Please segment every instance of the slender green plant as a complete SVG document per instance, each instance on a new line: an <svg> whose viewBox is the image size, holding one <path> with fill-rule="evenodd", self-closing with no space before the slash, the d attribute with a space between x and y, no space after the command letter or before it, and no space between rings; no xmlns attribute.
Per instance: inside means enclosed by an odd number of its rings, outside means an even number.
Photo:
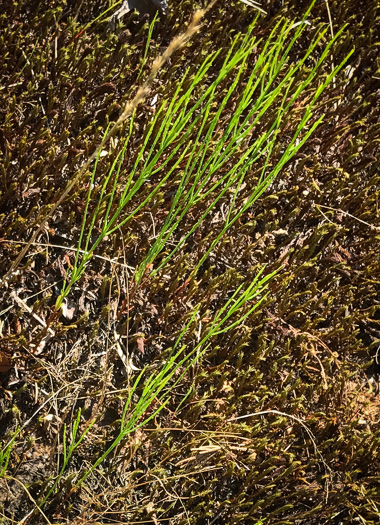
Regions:
<svg viewBox="0 0 380 525"><path fill-rule="evenodd" d="M78 38L82 33L86 31L94 24L100 19L106 15L110 10L114 10L115 7L120 4L123 0L117 0L114 4L110 6L102 12L94 19L89 23L77 34L75 38Z"/></svg>
<svg viewBox="0 0 380 525"><path fill-rule="evenodd" d="M3 449L0 449L0 478L3 477L7 469L10 457L10 455L16 439L20 432L20 428L18 428L14 433L14 434L10 440L7 444Z"/></svg>
<svg viewBox="0 0 380 525"><path fill-rule="evenodd" d="M161 271L214 209L228 197L229 206L223 225L193 270L197 270L229 229L257 200L305 143L324 117L313 119L318 101L327 86L343 66L351 53L321 81L315 90L311 87L340 32L320 50L328 27L317 31L310 45L298 62L289 64L291 50L303 33L311 6L300 23L278 21L265 43L254 36L256 18L245 35L236 35L216 75L215 69L222 50L209 54L195 72L188 68L171 93L162 100L146 130L132 167L126 172L125 167L136 116L135 110L131 115L125 138L99 188L97 172L101 154L99 150L92 170L75 260L69 278L65 283L56 304L59 309L75 283L81 278L93 254L105 238L114 235L140 212L152 206L157 196L169 186L174 189L172 201L164 221L147 253L133 276L138 284L148 268L165 252L151 274ZM216 337L237 326L260 305L272 274L262 277L262 269L246 290L242 284L216 314L204 337L192 349L183 343L183 338L198 315L201 305L195 307L177 339L168 358L159 371L151 373L145 368L132 385L125 403L118 434L109 447L76 483L78 488L128 435L142 427L163 410L171 398L171 393L189 369L210 347ZM308 102L290 139L279 154L278 140L285 121L295 117L295 107L307 92ZM72 455L85 436L76 441L80 417L79 413L68 452L64 451L64 461L60 473L43 502L54 493ZM170 251L167 246L185 219L194 209L203 209L193 225ZM245 188L248 174L258 172L255 187ZM319 54L312 67L305 68L318 46ZM228 109L233 100L235 106L232 114ZM262 49L258 56L254 52L260 45ZM97 236L94 242L93 229L97 227ZM109 135L106 129L103 140Z"/></svg>
<svg viewBox="0 0 380 525"><path fill-rule="evenodd" d="M88 424L82 433L77 440L77 435L81 417L81 407L78 410L77 416L73 423L71 433L71 438L69 446L67 444L67 426L68 425L64 424L62 445L63 443L63 462L59 473L55 481L42 501L41 506L45 503L54 492L65 471L72 456L75 451L80 445L88 433L95 422L95 419Z"/></svg>
<svg viewBox="0 0 380 525"><path fill-rule="evenodd" d="M0 451L0 477L5 476L11 452L15 444L17 438L23 430L27 428L31 422L44 408L48 404L55 398L65 389L67 388L66 385L57 390L33 413L31 417L15 430L11 438ZM81 379L78 379L73 382L74 383L81 381Z"/></svg>
<svg viewBox="0 0 380 525"><path fill-rule="evenodd" d="M118 434L109 447L81 477L76 484L76 488L81 485L128 435L143 427L164 409L170 400L172 391L181 381L191 366L198 362L212 344L216 337L221 335L238 326L259 307L262 302L267 296L266 289L275 272L265 275L262 268L247 287L244 282L236 289L222 307L218 310L204 336L192 349L183 343L183 338L198 316L201 305L195 307L177 338L166 361L158 372L153 372L146 378L148 367L143 369L131 387L124 406ZM76 438L81 415L79 410L77 418L73 425L71 444L66 452L66 428L64 429L63 448L64 460L59 475L41 503L41 507L54 492L67 467L69 461L73 453L83 440L95 421L88 425L78 440ZM145 381L141 387L143 377Z"/></svg>
<svg viewBox="0 0 380 525"><path fill-rule="evenodd" d="M300 23L284 20L278 22L264 44L253 35L257 22L257 17L244 36L236 35L215 79L211 80L210 68L214 69L221 50L209 54L195 73L188 69L178 82L172 94L163 100L147 129L133 166L126 175L123 167L134 127L135 111L131 116L127 133L121 148L103 181L91 218L89 212L97 182L97 171L100 155L99 151L92 172L75 262L69 280L65 282L57 302L58 309L72 287L82 276L94 252L105 238L114 235L142 210L149 209L158 193L170 185L174 195L169 211L152 244L135 272L135 279L138 284L149 266L164 252L162 259L153 270L152 275L160 271L185 244L187 240L225 198L230 197L230 205L224 225L194 269L196 271L223 236L241 216L268 188L282 169L302 147L323 119L323 115L312 121L318 99L349 57L351 53L322 81L310 96L310 89L334 43L340 36L343 29L326 45L313 66L302 73L305 63L325 38L327 27L317 31L310 45L298 62L289 65L289 53L307 26L305 22L312 5ZM275 154L283 124L306 91L310 100L291 138L278 159ZM198 210L202 204L203 210L192 226L168 252L167 247L175 232L195 206ZM249 174L261 161L262 169L257 182L246 199L237 199ZM224 116L242 83L244 87L238 98L238 102L227 123ZM256 48L263 44L262 52L256 57L251 56ZM243 76L253 60L254 64L247 80ZM100 231L95 241L91 240L96 225ZM259 127L272 116L265 130Z"/></svg>
<svg viewBox="0 0 380 525"><path fill-rule="evenodd" d="M152 37L153 30L156 23L158 19L158 11L153 18L149 26L148 34L143 56L141 59L141 61L139 73L137 77L137 81L139 81L144 71L148 58L148 54Z"/></svg>

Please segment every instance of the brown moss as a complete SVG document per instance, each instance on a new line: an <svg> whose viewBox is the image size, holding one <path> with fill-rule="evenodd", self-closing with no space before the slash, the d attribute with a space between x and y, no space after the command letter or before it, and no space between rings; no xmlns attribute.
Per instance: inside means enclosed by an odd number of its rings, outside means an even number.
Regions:
<svg viewBox="0 0 380 525"><path fill-rule="evenodd" d="M73 406L83 406L83 427L95 412L99 420L84 447L78 449L54 501L43 510L53 522L60 512L68 522L117 520L124 522L170 519L175 523L255 524L262 518L269 524L351 523L358 518L369 525L377 523L379 445L378 368L379 323L378 296L379 265L378 164L379 106L376 93L378 49L375 30L378 19L376 2L328 1L335 31L348 22L346 33L334 49L333 58L337 64L353 45L356 51L319 106L326 119L261 200L237 222L191 281L188 275L218 232L218 222L203 224L162 273L151 279L148 270L139 289L133 289L125 270L94 257L86 275L70 298L78 310L74 321L63 318L54 324L56 336L35 356L41 328L37 320L11 303L10 294L14 289L43 320L48 320L72 253L57 246L76 246L88 183L79 183L53 216L28 256L2 291L1 350L18 367L2 377L0 422L5 443L19 424L25 424L52 394L56 397L21 432L7 472L24 483L36 482L29 490L37 500L45 489L40 487L62 453L57 436L62 436L64 422L71 425ZM102 19L76 38L81 29L104 9L104 2L89 2L76 13L81 2L29 3L7 1L0 19L0 46L6 50L0 60L0 182L1 274L5 274L44 210L57 200L66 184L98 146L106 125L115 118L143 81L155 57L188 21L194 4L188 0L172 6L168 20L159 22L154 29L145 73L140 68L148 34L147 23L127 19L129 33L121 26L109 34ZM175 390L166 410L128 441L103 466L102 475L91 477L82 493L70 494L73 476L95 461L113 437L125 401L127 382L111 340L113 328L126 333L135 366L159 366L191 313L192 305L201 304L200 317L190 328L185 343L193 345L228 296L241 282L249 282L263 263L268 272L283 267L271 284L266 304L240 327L221 337ZM168 96L187 65L195 69L205 54L221 48L221 60L228 49L230 36L247 28L255 13L240 2L218 3L208 15L204 28L184 50L173 57L152 90L160 96ZM98 254L135 267L146 252L152 232L152 213L157 225L163 222L171 188L168 183L149 210L143 210L116 240L105 242ZM309 2L279 2L266 0L258 32L264 41L280 14L298 18ZM4 520L20 520L34 507L21 490L12 504L0 498ZM152 109L148 103L139 108L133 137L131 156L142 141ZM49 451L40 464L22 450L30 436ZM325 1L314 6L312 24L329 21ZM287 142L296 113L285 123L280 143ZM202 208L200 204L177 234L184 235ZM311 31L289 58L295 62L312 35ZM100 159L100 173L106 173L114 158ZM140 353L135 334L144 333L144 353ZM247 173L247 193L259 175ZM233 418L261 411L268 413L240 420ZM332 64L326 61L320 79L329 72ZM107 326L114 311L119 324ZM37 513L28 523L39 523L42 517ZM30 464L33 476L21 477ZM12 494L17 482L6 480ZM12 417L12 404L19 418Z"/></svg>

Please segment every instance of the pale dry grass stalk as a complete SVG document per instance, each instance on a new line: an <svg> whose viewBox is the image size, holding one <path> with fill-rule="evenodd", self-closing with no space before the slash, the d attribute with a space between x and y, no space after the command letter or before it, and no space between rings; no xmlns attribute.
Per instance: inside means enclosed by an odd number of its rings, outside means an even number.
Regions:
<svg viewBox="0 0 380 525"><path fill-rule="evenodd" d="M131 101L127 102L122 112L116 122L105 135L96 149L68 183L65 189L55 204L52 204L40 220L40 224L1 280L0 281L0 288L4 285L12 274L17 268L31 246L36 241L37 237L44 227L46 223L52 216L76 184L84 177L92 162L95 161L99 153L110 140L122 127L137 106L141 104L149 93L152 85L160 70L174 53L184 47L192 37L201 28L201 20L217 1L213 0L205 9L200 9L195 12L191 21L185 32L174 38L163 53L155 59L150 73L143 85L139 88Z"/></svg>

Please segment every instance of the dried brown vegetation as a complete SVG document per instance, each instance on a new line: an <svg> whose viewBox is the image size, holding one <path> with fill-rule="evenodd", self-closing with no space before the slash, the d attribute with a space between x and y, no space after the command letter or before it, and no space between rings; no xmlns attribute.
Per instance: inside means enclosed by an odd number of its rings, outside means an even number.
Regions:
<svg viewBox="0 0 380 525"><path fill-rule="evenodd" d="M80 281L73 288L61 316L54 308L64 278L72 265L88 193L88 169L77 180L53 214L49 213L69 184L100 145L106 125L117 120L147 78L156 57L187 27L196 6L190 1L180 1L155 25L148 47L149 21L131 14L112 34L102 18L76 37L105 7L102 1L59 0L52 2L4 0L0 24L0 173L0 276L12 271L0 288L0 441L3 447L15 436L6 470L0 460L0 523L90 523L255 524L261 520L272 525L378 523L380 507L379 294L379 77L378 10L376 1L333 0L315 3L310 27L289 58L295 63L309 44L313 28L331 17L333 33L349 24L321 73L326 75L354 47L356 51L320 100L318 111L326 113L325 120L253 208L247 211L228 231L195 276L190 272L223 225L223 206L214 212L159 274L146 275L138 287L130 272L145 256L157 228L163 223L173 195L169 181L149 208L143 208L119 234L104 241ZM127 436L78 489L76 483L116 437L129 386L136 378L132 367L158 369L196 304L202 308L183 341L193 347L233 289L253 277L264 264L266 274L279 269L264 303L241 325L219 337L172 391L170 401L146 426ZM235 0L228 5L220 1L206 14L203 25L184 48L175 52L152 80L150 95L138 106L127 169L155 110L154 97L169 97L187 65L196 68L207 53L220 48L224 57L232 34L245 31L256 14L253 9ZM261 2L267 14L258 20L259 35L264 41L280 16L300 20L309 2ZM64 462L64 432L69 444L79 408L79 434L85 436L47 502L43 501ZM298 115L310 103L311 89L283 125L278 150L292 135ZM203 211L203 204L193 210L171 240L177 243ZM50 217L16 269L12 265L45 216ZM100 173L107 173L114 158L111 154L100 158ZM223 116L228 121L238 102L239 91ZM147 409L150 415L159 407L159 400Z"/></svg>

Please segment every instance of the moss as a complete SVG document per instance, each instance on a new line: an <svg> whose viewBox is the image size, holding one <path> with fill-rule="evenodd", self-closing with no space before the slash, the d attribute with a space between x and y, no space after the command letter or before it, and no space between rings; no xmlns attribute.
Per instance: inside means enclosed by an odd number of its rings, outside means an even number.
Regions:
<svg viewBox="0 0 380 525"><path fill-rule="evenodd" d="M40 407L42 419L56 408L62 421L41 433L33 418L19 438L45 444L51 468L62 453L55 440L72 417L72 408L88 402L90 418L112 409L120 418L128 384L113 347L113 331L129 331L128 350L136 367L158 368L197 304L202 306L185 339L190 348L207 329L211 319L238 284L250 282L260 266L266 264L268 273L281 267L261 308L228 334L222 334L173 392L171 402L138 435L123 442L123 464L115 453L101 475L88 479L85 492L68 495L70 507L53 505L43 508L51 521L58 519L57 509L70 522L76 519L134 521L169 519L179 523L228 523L309 524L362 521L370 525L377 523L379 422L379 404L375 394L376 368L373 362L380 337L378 315L379 234L378 197L379 112L376 89L379 50L375 30L379 22L375 0L359 6L354 0L329 1L334 33L347 22L346 32L334 48L333 59L336 65L354 45L356 51L317 109L327 117L310 140L282 171L268 192L238 220L194 276L188 276L217 234L229 201L195 232L162 273L151 277L149 267L140 286L134 288L126 268L115 268L115 278L108 263L93 256L88 273L73 292L72 300L83 309L68 327L50 317L56 335L37 356L33 344L41 327L37 319L14 306L8 295L14 288L45 323L56 298L56 284L64 278L69 266L65 251L55 246L76 246L88 188L88 176L75 186L47 224L37 241L49 245L42 258L33 247L2 290L1 349L18 367L2 381L0 425L11 428L10 407L22 426ZM1 131L0 174L1 275L5 274L41 217L58 199L68 182L98 146L107 123L112 122L145 79L156 56L185 25L196 4L187 0L171 6L168 19L155 23L145 64L144 54L149 36L146 22L127 18L110 34L101 18L76 39L76 35L104 9L104 2L73 2L5 2L0 21L0 46L6 50L0 58ZM125 163L126 170L132 165L154 110L153 95L168 99L187 66L194 71L208 53L219 49L220 55L210 73L215 76L235 34L246 30L256 12L240 2L217 3L192 41L163 68L150 96L137 110L130 158ZM172 180L117 238L105 240L99 253L135 268L148 251L153 233L152 216L156 227L166 219ZM102 424L100 416L70 465L68 475L78 474L108 447L117 431L115 424ZM280 15L299 19L309 2L266 0L257 32L264 42ZM288 59L295 63L312 38L312 27L329 20L325 1L314 5L310 29ZM32 502L13 500L13 511L3 508L4 517L22 519L32 508ZM277 148L280 153L296 122L298 107L284 124ZM259 169L249 171L241 196L242 204L259 176ZM100 161L99 183L116 156L112 147ZM186 220L173 243L189 231L197 214L204 212L201 205ZM16 452L7 467L11 477L22 476ZM327 61L315 82L322 82L333 66ZM66 497L71 487L58 486L57 501ZM137 336L144 333L144 353L138 352ZM223 116L228 119L239 99L238 94ZM235 417L267 411L238 421ZM88 421L82 418L82 432Z"/></svg>

